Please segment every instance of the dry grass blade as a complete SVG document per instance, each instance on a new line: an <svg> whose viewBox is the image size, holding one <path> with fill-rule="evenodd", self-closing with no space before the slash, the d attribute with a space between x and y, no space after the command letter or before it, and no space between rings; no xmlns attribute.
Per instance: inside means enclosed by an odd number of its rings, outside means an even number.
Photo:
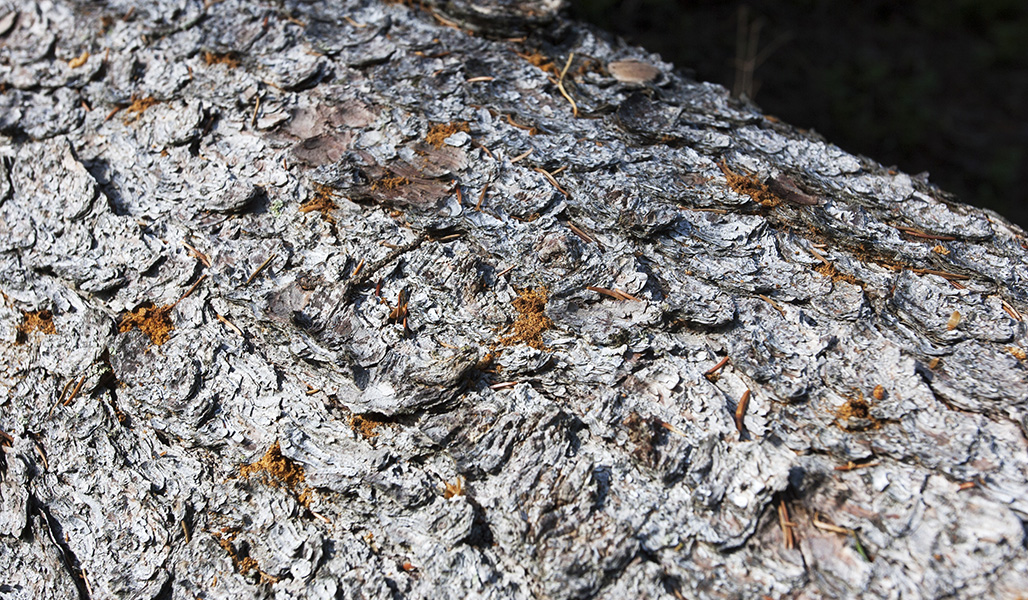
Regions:
<svg viewBox="0 0 1028 600"><path fill-rule="evenodd" d="M572 107L574 117L578 117L578 110L577 105L564 86L564 78L572 62L575 53L570 53L566 62L560 74L557 84L559 90L564 97L564 98L568 100Z"/></svg>

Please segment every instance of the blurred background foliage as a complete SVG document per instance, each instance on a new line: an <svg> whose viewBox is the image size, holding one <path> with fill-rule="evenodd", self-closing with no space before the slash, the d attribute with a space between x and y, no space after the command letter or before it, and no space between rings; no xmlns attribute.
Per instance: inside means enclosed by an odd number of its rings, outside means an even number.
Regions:
<svg viewBox="0 0 1028 600"><path fill-rule="evenodd" d="M1024 0L773 0L725 1L701 0L572 0L573 14L658 53L696 79L721 83L737 94L745 94L765 111L797 126L813 129L843 148L911 173L930 172L930 181L967 202L993 209L1028 229L1028 1Z"/></svg>

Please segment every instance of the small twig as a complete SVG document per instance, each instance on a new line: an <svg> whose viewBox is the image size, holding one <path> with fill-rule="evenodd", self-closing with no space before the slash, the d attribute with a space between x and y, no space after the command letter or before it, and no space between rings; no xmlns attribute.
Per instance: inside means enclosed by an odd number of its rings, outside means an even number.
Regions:
<svg viewBox="0 0 1028 600"><path fill-rule="evenodd" d="M796 524L792 522L789 519L787 506L783 498L779 498L778 512L780 525L782 529L784 545L787 550L794 549L795 543L793 528Z"/></svg>
<svg viewBox="0 0 1028 600"><path fill-rule="evenodd" d="M567 198L570 198L570 194L563 189L556 180L551 173L541 168L535 168L534 170L544 175L545 178L561 193Z"/></svg>
<svg viewBox="0 0 1028 600"><path fill-rule="evenodd" d="M930 269L911 269L912 272L920 274L936 275L950 280L968 280L972 278L969 276Z"/></svg>
<svg viewBox="0 0 1028 600"><path fill-rule="evenodd" d="M1011 305L1005 300L1001 300L1002 307L1011 317L1017 321L1022 322L1023 318L1019 312Z"/></svg>
<svg viewBox="0 0 1028 600"><path fill-rule="evenodd" d="M439 23L447 27L460 30L461 29L458 23L445 18L441 16L434 11L432 11L431 14Z"/></svg>
<svg viewBox="0 0 1028 600"><path fill-rule="evenodd" d="M463 196L460 184L458 180L455 179L451 182L454 187L454 191L457 197L458 206L463 204Z"/></svg>
<svg viewBox="0 0 1028 600"><path fill-rule="evenodd" d="M188 544L190 541L190 536L184 519L180 521L182 529L184 534L185 542Z"/></svg>
<svg viewBox="0 0 1028 600"><path fill-rule="evenodd" d="M476 142L475 145L477 147L484 151L489 157L490 159L495 160L496 160L494 156L490 150L485 146L481 144Z"/></svg>
<svg viewBox="0 0 1028 600"><path fill-rule="evenodd" d="M514 164L522 160L532 154L535 148L531 148L522 154L515 157L510 160L511 164Z"/></svg>
<svg viewBox="0 0 1028 600"><path fill-rule="evenodd" d="M214 312L217 319L235 332L240 336L243 336L243 331L237 326L226 318L219 314L220 313Z"/></svg>
<svg viewBox="0 0 1028 600"><path fill-rule="evenodd" d="M850 529L834 525L820 520L818 515L816 513L812 518L812 524L817 528L823 530L846 535L851 535L854 533L852 529Z"/></svg>
<svg viewBox="0 0 1028 600"><path fill-rule="evenodd" d="M465 81L467 83L483 82L487 82L495 80L495 77L491 76L479 76L470 78Z"/></svg>
<svg viewBox="0 0 1028 600"><path fill-rule="evenodd" d="M720 360L717 364L704 373L705 376L710 376L715 374L729 362L729 356L726 356Z"/></svg>
<svg viewBox="0 0 1028 600"><path fill-rule="evenodd" d="M734 415L735 419L735 423L740 434L740 437L744 429L744 418L751 396L751 392L748 388L742 395L738 404Z"/></svg>
<svg viewBox="0 0 1028 600"><path fill-rule="evenodd" d="M852 537L854 541L857 551L866 562L871 562L870 558L863 547L855 530L834 525L820 520L816 514L812 519L812 523L816 528L827 531Z"/></svg>
<svg viewBox="0 0 1028 600"><path fill-rule="evenodd" d="M343 19L347 21L351 25L356 28L364 28L368 26L368 24L360 23L348 16L344 16Z"/></svg>
<svg viewBox="0 0 1028 600"><path fill-rule="evenodd" d="M573 109L573 116L577 118L578 116L578 109L576 103L564 87L564 78L572 62L574 55L573 51L569 55L565 65L560 74L557 84L558 88L561 93L570 103Z"/></svg>
<svg viewBox="0 0 1028 600"><path fill-rule="evenodd" d="M191 254L201 262L205 267L210 268L211 265L207 256L201 252L196 248L183 240L182 244L189 250Z"/></svg>
<svg viewBox="0 0 1028 600"><path fill-rule="evenodd" d="M269 80L265 79L261 79L260 82L270 87L283 92L285 91L282 87Z"/></svg>
<svg viewBox="0 0 1028 600"><path fill-rule="evenodd" d="M640 302L641 299L621 290L604 288L595 286L587 286L587 289L619 300L624 300Z"/></svg>
<svg viewBox="0 0 1028 600"><path fill-rule="evenodd" d="M498 279L502 277L513 270L516 266L517 265L512 265L496 274L496 278Z"/></svg>
<svg viewBox="0 0 1028 600"><path fill-rule="evenodd" d="M820 261L827 266L831 266L831 263L820 253L812 248L808 248L808 252L809 252L816 258Z"/></svg>
<svg viewBox="0 0 1028 600"><path fill-rule="evenodd" d="M80 391L86 379L84 374L73 389L68 398L64 401L63 405L65 406L69 405Z"/></svg>
<svg viewBox="0 0 1028 600"><path fill-rule="evenodd" d="M198 286L206 279L207 275L206 273L201 275L195 283L175 302L172 306L176 305L193 293Z"/></svg>
<svg viewBox="0 0 1028 600"><path fill-rule="evenodd" d="M255 106L251 120L251 127L256 127L257 119L260 107L260 102L261 100L259 92L256 96Z"/></svg>
<svg viewBox="0 0 1028 600"><path fill-rule="evenodd" d="M893 227L901 232L911 236L926 239L946 241L954 241L958 239L952 236L932 234L927 233L913 228L901 226L894 226Z"/></svg>
<svg viewBox="0 0 1028 600"><path fill-rule="evenodd" d="M661 422L661 427L671 432L683 437L688 437L685 433L670 423L666 422Z"/></svg>
<svg viewBox="0 0 1028 600"><path fill-rule="evenodd" d="M481 211L481 207L487 193L491 184L486 183L482 189L475 207L475 211Z"/></svg>
<svg viewBox="0 0 1028 600"><path fill-rule="evenodd" d="M758 294L758 297L765 301L781 314L783 318L787 316L783 308L776 302L769 297L762 294Z"/></svg>
<svg viewBox="0 0 1028 600"><path fill-rule="evenodd" d="M725 209L709 208L692 207L684 206L680 206L681 209L686 210L697 212L707 212L724 215L724 214L728 214L729 211Z"/></svg>
<svg viewBox="0 0 1028 600"><path fill-rule="evenodd" d="M592 237L583 230L578 227L569 221L567 224L572 231L586 242L591 243L595 241Z"/></svg>
<svg viewBox="0 0 1028 600"><path fill-rule="evenodd" d="M360 262L353 271L350 276L351 279L357 276L363 267L365 263L365 259L362 259Z"/></svg>
<svg viewBox="0 0 1028 600"><path fill-rule="evenodd" d="M514 122L510 114L506 114L506 119L509 124L514 127L528 131L530 135L535 135L536 131L537 131L535 127L522 125Z"/></svg>
<svg viewBox="0 0 1028 600"><path fill-rule="evenodd" d="M69 388L75 383L75 379L71 377L65 385L61 393L58 398L48 412L47 417L49 419L57 405L59 405L62 401Z"/></svg>
<svg viewBox="0 0 1028 600"><path fill-rule="evenodd" d="M816 514L812 519L812 524L819 529L852 537L857 551L865 561L871 562L871 559L863 547L855 530L837 526L820 520Z"/></svg>
<svg viewBox="0 0 1028 600"><path fill-rule="evenodd" d="M875 461L866 463L855 463L850 461L843 465L834 467L834 470L839 471L849 471L877 466L881 464L879 461Z"/></svg>
<svg viewBox="0 0 1028 600"><path fill-rule="evenodd" d="M249 285L270 263L276 256L276 253L272 253L249 277L243 285L245 287Z"/></svg>
<svg viewBox="0 0 1028 600"><path fill-rule="evenodd" d="M498 383L488 386L493 390L499 390L508 388L516 386L520 382L516 381L507 381L505 382Z"/></svg>
<svg viewBox="0 0 1028 600"><path fill-rule="evenodd" d="M41 447L38 442L34 442L34 446L43 463L44 470L48 471L49 469L48 462L46 457Z"/></svg>

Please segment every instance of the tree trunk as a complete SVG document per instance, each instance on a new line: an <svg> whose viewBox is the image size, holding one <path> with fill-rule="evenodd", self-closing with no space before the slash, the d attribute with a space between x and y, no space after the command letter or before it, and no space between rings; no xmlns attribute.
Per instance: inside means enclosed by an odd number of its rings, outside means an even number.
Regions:
<svg viewBox="0 0 1028 600"><path fill-rule="evenodd" d="M1028 588L1025 521L1028 510L1026 331L1028 260L1023 231L996 215L960 204L928 183L848 153L732 99L720 86L690 81L657 57L562 16L558 0L427 3L153 0L109 3L24 1L0 5L0 504L0 595L6 598L478 598L1012 597Z"/></svg>

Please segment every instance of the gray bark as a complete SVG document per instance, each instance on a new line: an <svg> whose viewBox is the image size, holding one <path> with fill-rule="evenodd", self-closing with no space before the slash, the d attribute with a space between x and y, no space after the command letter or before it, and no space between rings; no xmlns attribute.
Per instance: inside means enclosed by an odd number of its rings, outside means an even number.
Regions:
<svg viewBox="0 0 1028 600"><path fill-rule="evenodd" d="M1024 232L997 215L960 204L921 178L896 172L769 118L714 85L690 81L657 57L559 15L559 2L440 2L423 8L374 2L114 1L0 2L0 596L7 598L678 598L1015 597L1028 587L1028 472L1024 311L1028 310L1028 258Z"/></svg>

